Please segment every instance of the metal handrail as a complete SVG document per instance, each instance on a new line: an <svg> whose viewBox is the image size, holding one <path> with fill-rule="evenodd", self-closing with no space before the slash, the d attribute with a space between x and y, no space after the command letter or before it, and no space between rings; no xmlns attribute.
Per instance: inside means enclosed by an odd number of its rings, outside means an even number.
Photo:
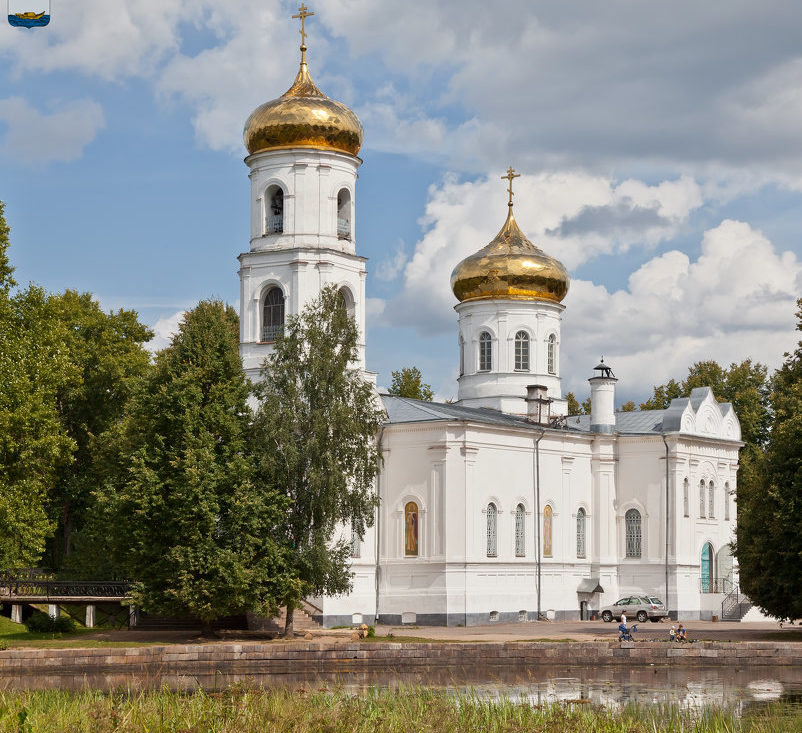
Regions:
<svg viewBox="0 0 802 733"><path fill-rule="evenodd" d="M339 239L350 239L350 220L343 218L337 218L337 234Z"/></svg>
<svg viewBox="0 0 802 733"><path fill-rule="evenodd" d="M266 218L266 234L283 233L283 214L276 215L268 215Z"/></svg>
<svg viewBox="0 0 802 733"><path fill-rule="evenodd" d="M732 581L728 578L712 578L708 579L700 579L700 593L730 593L734 587Z"/></svg>
<svg viewBox="0 0 802 733"><path fill-rule="evenodd" d="M33 596L45 598L52 597L103 597L116 598L127 597L131 590L131 583L122 581L76 581L34 580L23 578L1 577L0 582L0 597L12 599L21 596Z"/></svg>
<svg viewBox="0 0 802 733"><path fill-rule="evenodd" d="M738 585L734 585L730 593L728 593L722 601L721 606L722 612L721 617L723 619L735 608L740 606L741 598Z"/></svg>

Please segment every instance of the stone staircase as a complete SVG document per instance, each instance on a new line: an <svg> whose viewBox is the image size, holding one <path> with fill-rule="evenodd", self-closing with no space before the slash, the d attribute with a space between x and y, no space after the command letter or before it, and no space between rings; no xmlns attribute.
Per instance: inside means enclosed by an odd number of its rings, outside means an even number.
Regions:
<svg viewBox="0 0 802 733"><path fill-rule="evenodd" d="M301 606L295 609L293 619L293 631L302 633L321 629L321 625L311 617L322 614L321 610L304 600ZM281 607L278 615L270 618L261 617L248 613L248 628L252 630L270 632L283 632L286 620L286 607Z"/></svg>
<svg viewBox="0 0 802 733"><path fill-rule="evenodd" d="M722 613L721 617L722 621L741 621L746 614L754 605L748 597L739 592L737 587L727 594L722 602Z"/></svg>

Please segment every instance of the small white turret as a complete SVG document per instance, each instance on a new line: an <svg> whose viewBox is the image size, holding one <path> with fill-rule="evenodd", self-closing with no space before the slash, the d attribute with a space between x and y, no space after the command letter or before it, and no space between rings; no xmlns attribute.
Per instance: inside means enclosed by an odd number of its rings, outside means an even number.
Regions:
<svg viewBox="0 0 802 733"><path fill-rule="evenodd" d="M592 432L603 433L614 433L616 425L614 408L615 392L615 385L617 381L610 367L605 364L602 356L601 362L593 369L599 374L589 379L591 394L591 414L590 427Z"/></svg>

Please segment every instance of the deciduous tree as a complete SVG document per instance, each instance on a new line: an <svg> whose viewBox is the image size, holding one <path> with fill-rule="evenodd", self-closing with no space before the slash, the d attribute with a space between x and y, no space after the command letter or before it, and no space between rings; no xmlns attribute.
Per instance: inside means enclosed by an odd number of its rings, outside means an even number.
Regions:
<svg viewBox="0 0 802 733"><path fill-rule="evenodd" d="M345 593L351 588L350 539L341 530L347 524L361 537L373 522L376 503L374 484L380 459L377 437L383 416L373 389L353 366L357 356L358 328L341 305L341 299L336 289L328 286L299 316L289 318L283 333L276 339L274 351L263 368L262 380L255 390L260 403L255 423L260 459L259 482L283 492L289 503L283 525L284 542L291 548L290 574L294 580L283 600L287 608L285 635L293 632L293 611L306 596Z"/></svg>
<svg viewBox="0 0 802 733"><path fill-rule="evenodd" d="M405 367L400 370L392 372L392 385L389 391L390 395L415 399L426 401L432 401L434 396L432 388L427 384L422 382L422 375L420 371L416 366Z"/></svg>

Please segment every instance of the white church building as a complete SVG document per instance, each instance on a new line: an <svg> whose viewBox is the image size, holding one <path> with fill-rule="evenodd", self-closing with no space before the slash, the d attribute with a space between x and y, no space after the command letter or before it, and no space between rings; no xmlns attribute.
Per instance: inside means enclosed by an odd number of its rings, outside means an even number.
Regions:
<svg viewBox="0 0 802 733"><path fill-rule="evenodd" d="M731 405L718 403L709 388L700 388L661 411L614 412L616 376L602 360L590 379L591 415L570 416L561 390L561 319L570 278L563 265L528 240L513 217L511 168L507 218L495 239L455 266L452 276L460 366L458 400L452 405L381 395L387 417L380 438L384 462L376 484L380 501L375 524L364 537L352 537L353 590L349 595L312 599L325 626L366 622L471 625L496 621L584 618L627 595L658 595L680 620L720 615L722 601L738 578L728 546L734 538L740 425ZM299 73L287 93L258 107L246 122L244 136L251 183L251 233L249 250L240 255L241 356L248 376L255 379L288 315L299 313L328 283L337 285L363 336L357 366L374 383L364 360L366 259L357 253L355 219L362 125L350 108L323 95L310 78L303 41ZM301 6L302 40L307 8Z"/></svg>

